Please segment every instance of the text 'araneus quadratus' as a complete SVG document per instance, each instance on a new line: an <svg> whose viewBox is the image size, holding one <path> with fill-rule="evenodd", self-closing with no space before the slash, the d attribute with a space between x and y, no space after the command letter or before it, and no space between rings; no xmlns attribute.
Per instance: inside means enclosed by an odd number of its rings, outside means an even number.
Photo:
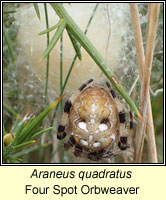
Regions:
<svg viewBox="0 0 166 200"><path fill-rule="evenodd" d="M128 137L128 132L131 132L132 126L132 115L130 111L130 130L126 128L125 121L125 113L123 110L122 106L108 82L106 84L110 91L110 94L103 88L96 85L88 86L94 79L90 79L84 84L66 101L64 109L64 113L60 124L58 128L58 133L57 138L61 140L67 135L69 135L69 139L64 145L64 149L68 150L72 147L74 147L74 155L77 157L86 157L91 160L95 161L100 160L104 158L109 158L117 155L129 148ZM115 143L118 146L115 150Z"/></svg>

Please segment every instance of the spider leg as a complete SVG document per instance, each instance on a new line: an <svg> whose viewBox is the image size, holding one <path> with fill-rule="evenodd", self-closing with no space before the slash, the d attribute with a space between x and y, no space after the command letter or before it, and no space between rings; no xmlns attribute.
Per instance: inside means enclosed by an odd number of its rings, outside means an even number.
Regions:
<svg viewBox="0 0 166 200"><path fill-rule="evenodd" d="M67 136L65 135L67 135L65 131L66 127L66 124L67 126L69 119L68 121L68 117L70 110L70 109L72 105L71 101L69 100L65 102L64 111L60 125L59 124L58 129L57 138L61 140Z"/></svg>
<svg viewBox="0 0 166 200"><path fill-rule="evenodd" d="M101 149L103 150L97 151L99 152L92 151L88 153L87 158L93 161L97 161L104 157L105 154L105 150Z"/></svg>
<svg viewBox="0 0 166 200"><path fill-rule="evenodd" d="M120 139L118 143L119 148L122 150L122 151L127 149L128 147L129 149L128 140L128 131L125 125L126 120L125 119L125 112L121 111L119 112L120 128Z"/></svg>
<svg viewBox="0 0 166 200"><path fill-rule="evenodd" d="M110 150L103 150L103 149L97 152L93 151L89 153L88 152L87 158L93 161L97 161L102 159L106 159L115 157L122 153L122 152L119 148L117 149L112 150L114 151Z"/></svg>
<svg viewBox="0 0 166 200"><path fill-rule="evenodd" d="M127 129L125 124L126 122L125 116L125 112L123 111L123 107L119 100L118 99L114 91L111 87L109 83L110 82L106 82L107 87L108 87L113 98L116 105L117 109L119 113L120 128L119 133L120 134L119 137L118 146L122 151L127 149L128 147L129 149L128 140L128 129ZM130 126L132 126L132 123L130 123Z"/></svg>
<svg viewBox="0 0 166 200"><path fill-rule="evenodd" d="M130 118L130 125L129 138L129 144L133 143L132 142L133 126L133 116L131 111L129 112Z"/></svg>
<svg viewBox="0 0 166 200"><path fill-rule="evenodd" d="M59 126L58 125L58 129L57 138L61 140L65 138L67 134L65 130L66 130L66 126L67 126L69 122L69 118L70 110L74 102L83 89L94 80L92 79L89 80L85 83L81 85L81 86L65 103L63 117L62 115L62 119Z"/></svg>
<svg viewBox="0 0 166 200"><path fill-rule="evenodd" d="M70 136L70 137L66 143L64 143L64 150L67 151L72 147L75 145L75 141L73 137L74 136Z"/></svg>
<svg viewBox="0 0 166 200"><path fill-rule="evenodd" d="M105 155L104 153L103 158L110 158L115 157L122 153L122 152L119 148L117 149L112 150L114 151L110 151L110 150L105 152Z"/></svg>
<svg viewBox="0 0 166 200"><path fill-rule="evenodd" d="M81 157L82 152L83 154L83 149L80 145L76 144L75 143L75 148L74 153L75 157Z"/></svg>

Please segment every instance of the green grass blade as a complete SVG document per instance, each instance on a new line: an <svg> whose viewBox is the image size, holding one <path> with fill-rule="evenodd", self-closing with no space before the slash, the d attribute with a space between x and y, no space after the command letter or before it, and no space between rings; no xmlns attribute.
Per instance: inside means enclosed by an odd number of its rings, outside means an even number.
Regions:
<svg viewBox="0 0 166 200"><path fill-rule="evenodd" d="M61 3L50 3L50 4L53 8L59 17L64 19L65 21L66 19L66 28L69 28L71 33L83 47L88 53L99 67L105 75L111 82L119 92L126 101L137 115L141 120L142 117L139 111L132 100L126 92L122 86L118 81L114 74L111 70L109 66L104 60L100 54L96 49L94 46L85 35L72 19L64 8Z"/></svg>
<svg viewBox="0 0 166 200"><path fill-rule="evenodd" d="M17 118L15 119L17 120L14 120L12 127L10 130L10 133L15 133L15 131L17 127L20 120Z"/></svg>
<svg viewBox="0 0 166 200"><path fill-rule="evenodd" d="M35 145L37 146L33 146L29 148L16 153L10 156L11 158L15 158L23 156L35 151L38 150L39 146Z"/></svg>
<svg viewBox="0 0 166 200"><path fill-rule="evenodd" d="M23 130L19 136L16 141L17 141L17 144L21 143L26 140L27 136L28 138L32 136L31 134L33 133L32 130L38 125L39 125L44 118L58 103L62 98L64 96L62 96L59 98L52 104L46 109L37 117L28 124L27 125Z"/></svg>
<svg viewBox="0 0 166 200"><path fill-rule="evenodd" d="M42 35L50 32L54 30L60 26L62 24L63 20L64 19L60 19L58 23L55 25L39 33L38 34L38 35Z"/></svg>
<svg viewBox="0 0 166 200"><path fill-rule="evenodd" d="M76 60L77 58L77 53L74 57L71 65L65 79L62 90L61 89L61 94L60 94L61 96L64 91L66 86L66 85L68 81L73 68ZM98 6L100 5L97 3L90 17L87 25L85 29L84 34L86 34L91 23L93 18ZM51 126L53 125L56 115L56 113L59 105L59 103L54 111L52 119L50 125ZM48 135L50 135L51 131L50 130Z"/></svg>
<svg viewBox="0 0 166 200"><path fill-rule="evenodd" d="M63 85L62 91L61 94L64 92L66 85L68 81L73 68L78 55L76 54L73 59L72 63L66 76L65 81ZM97 3L90 17L84 32L85 36L91 23L95 13L99 5L99 3Z"/></svg>
<svg viewBox="0 0 166 200"><path fill-rule="evenodd" d="M3 122L3 138L5 136L6 132L5 127Z"/></svg>
<svg viewBox="0 0 166 200"><path fill-rule="evenodd" d="M14 146L13 145L13 149L14 151L19 150L25 147L26 146L33 144L37 141L33 140L31 141L25 142L21 144Z"/></svg>
<svg viewBox="0 0 166 200"><path fill-rule="evenodd" d="M33 139L39 137L41 135L46 132L51 130L52 129L54 128L52 127L48 127L50 128L47 128L38 132L37 132L30 138Z"/></svg>
<svg viewBox="0 0 166 200"><path fill-rule="evenodd" d="M69 29L67 29L67 32L72 43L76 53L80 61L82 58L82 57L80 49L80 45L79 44L72 34L71 34Z"/></svg>
<svg viewBox="0 0 166 200"><path fill-rule="evenodd" d="M60 40L60 96L62 94L63 82L63 35L62 33ZM61 112L62 114L63 106L63 100L59 103L61 103Z"/></svg>
<svg viewBox="0 0 166 200"><path fill-rule="evenodd" d="M47 98L48 88L49 72L49 62L50 64L49 59L50 61L49 57L49 53L47 56L46 63L46 67L45 82L45 87L43 101L44 102L43 107L45 110L47 103ZM45 17L46 25L47 30L49 26L48 13L47 8L47 4L45 3L44 2ZM47 33L47 47L48 47L50 40L50 36L48 31Z"/></svg>
<svg viewBox="0 0 166 200"><path fill-rule="evenodd" d="M3 35L7 44L8 48L14 62L15 62L16 58L15 58L13 49L11 40L6 30L5 26L3 26Z"/></svg>
<svg viewBox="0 0 166 200"><path fill-rule="evenodd" d="M14 130L14 132L16 135L14 139L14 142L17 143L17 139L20 135L21 134L22 134L23 129L27 127L25 126L29 126L30 123L35 119L35 115L31 116L29 116L25 115L23 119L18 123Z"/></svg>
<svg viewBox="0 0 166 200"><path fill-rule="evenodd" d="M5 103L3 103L3 108L10 114L16 116L14 117L18 117L18 114L13 110Z"/></svg>
<svg viewBox="0 0 166 200"><path fill-rule="evenodd" d="M49 54L56 44L60 37L63 31L66 26L66 22L67 21L63 20L57 31L55 33L51 41L50 42L49 46L48 46L41 57L41 59L43 59Z"/></svg>
<svg viewBox="0 0 166 200"><path fill-rule="evenodd" d="M16 11L14 10L9 10L7 11L3 11L3 14L7 14L16 13Z"/></svg>
<svg viewBox="0 0 166 200"><path fill-rule="evenodd" d="M35 9L37 16L39 19L40 21L40 13L39 8L37 3L33 3L33 5Z"/></svg>

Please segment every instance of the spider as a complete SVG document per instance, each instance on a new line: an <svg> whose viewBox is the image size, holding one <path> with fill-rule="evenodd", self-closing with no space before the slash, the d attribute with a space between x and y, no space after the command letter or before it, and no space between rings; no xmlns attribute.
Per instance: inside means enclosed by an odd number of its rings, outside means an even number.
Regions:
<svg viewBox="0 0 166 200"><path fill-rule="evenodd" d="M74 152L73 152L76 157L83 157L84 154L90 160L96 161L118 155L124 151L129 148L128 137L128 131L132 130L132 115L130 111L130 130L126 127L125 113L122 106L115 93L108 82L105 82L110 92L109 94L104 88L97 85L87 86L94 81L91 79L86 82L87 83L82 84L80 88L67 100L64 107L64 111L60 125L58 127L58 131L57 138L61 140L65 138L67 134L69 137L68 141L64 145L64 149L67 151L74 147ZM115 144L117 144L117 148L115 150Z"/></svg>

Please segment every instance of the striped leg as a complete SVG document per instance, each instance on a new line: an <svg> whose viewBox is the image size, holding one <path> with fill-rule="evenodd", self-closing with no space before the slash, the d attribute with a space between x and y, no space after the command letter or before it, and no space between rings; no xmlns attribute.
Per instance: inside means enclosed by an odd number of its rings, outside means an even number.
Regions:
<svg viewBox="0 0 166 200"><path fill-rule="evenodd" d="M122 144L118 142L119 146L121 145L122 147L117 149L106 151L102 157L102 158L106 158L106 159L115 157L121 154L122 154L123 160L124 158L125 163L129 163L133 162L134 154L134 148L132 146L132 135L133 125L132 118L132 114L130 111L129 115L130 113L130 126L129 135L127 129L125 128L126 131L128 135L127 138L127 143L122 143ZM124 151L122 150L126 150L124 155L123 151L124 153ZM122 138L122 137L121 135L120 138ZM122 140L124 139L120 139Z"/></svg>
<svg viewBox="0 0 166 200"><path fill-rule="evenodd" d="M65 131L66 127L66 125L67 125L69 121L68 118L69 113L72 106L72 104L70 100L67 100L64 107L64 111L60 125L59 124L58 129L57 138L61 140L65 138L66 134L67 135Z"/></svg>
<svg viewBox="0 0 166 200"><path fill-rule="evenodd" d="M61 140L64 139L67 134L66 131L66 126L67 126L69 122L69 118L70 110L75 100L84 88L86 88L88 84L89 84L94 80L92 79L89 80L85 83L81 85L81 87L69 98L70 99L65 102L64 111L60 125L59 124L58 129L57 138Z"/></svg>
<svg viewBox="0 0 166 200"><path fill-rule="evenodd" d="M119 133L120 135L118 143L118 146L122 151L127 149L128 147L129 149L128 140L128 128L127 130L125 123L126 121L125 116L125 112L123 110L122 104L121 104L112 88L111 87L109 83L110 82L106 82L107 87L108 87L115 102L117 109L119 113L120 128ZM131 124L130 125L131 127Z"/></svg>
<svg viewBox="0 0 166 200"><path fill-rule="evenodd" d="M97 161L103 158L105 154L105 150L101 150L97 152L93 151L88 153L87 158L93 161Z"/></svg>
<svg viewBox="0 0 166 200"><path fill-rule="evenodd" d="M122 151L127 149L128 147L129 149L128 140L128 130L125 125L126 120L125 119L125 113L122 111L119 112L120 128L120 139L118 143L119 148L122 150Z"/></svg>
<svg viewBox="0 0 166 200"><path fill-rule="evenodd" d="M72 147L75 145L75 141L73 137L74 136L70 136L69 140L65 143L64 142L64 147L65 151L67 151Z"/></svg>
<svg viewBox="0 0 166 200"><path fill-rule="evenodd" d="M82 152L83 154L83 149L80 145L76 144L75 143L75 148L74 153L75 157L81 157Z"/></svg>
<svg viewBox="0 0 166 200"><path fill-rule="evenodd" d="M129 112L130 120L130 126L128 138L128 142L130 146L130 147L134 144L132 144L133 130L133 116L131 111Z"/></svg>

